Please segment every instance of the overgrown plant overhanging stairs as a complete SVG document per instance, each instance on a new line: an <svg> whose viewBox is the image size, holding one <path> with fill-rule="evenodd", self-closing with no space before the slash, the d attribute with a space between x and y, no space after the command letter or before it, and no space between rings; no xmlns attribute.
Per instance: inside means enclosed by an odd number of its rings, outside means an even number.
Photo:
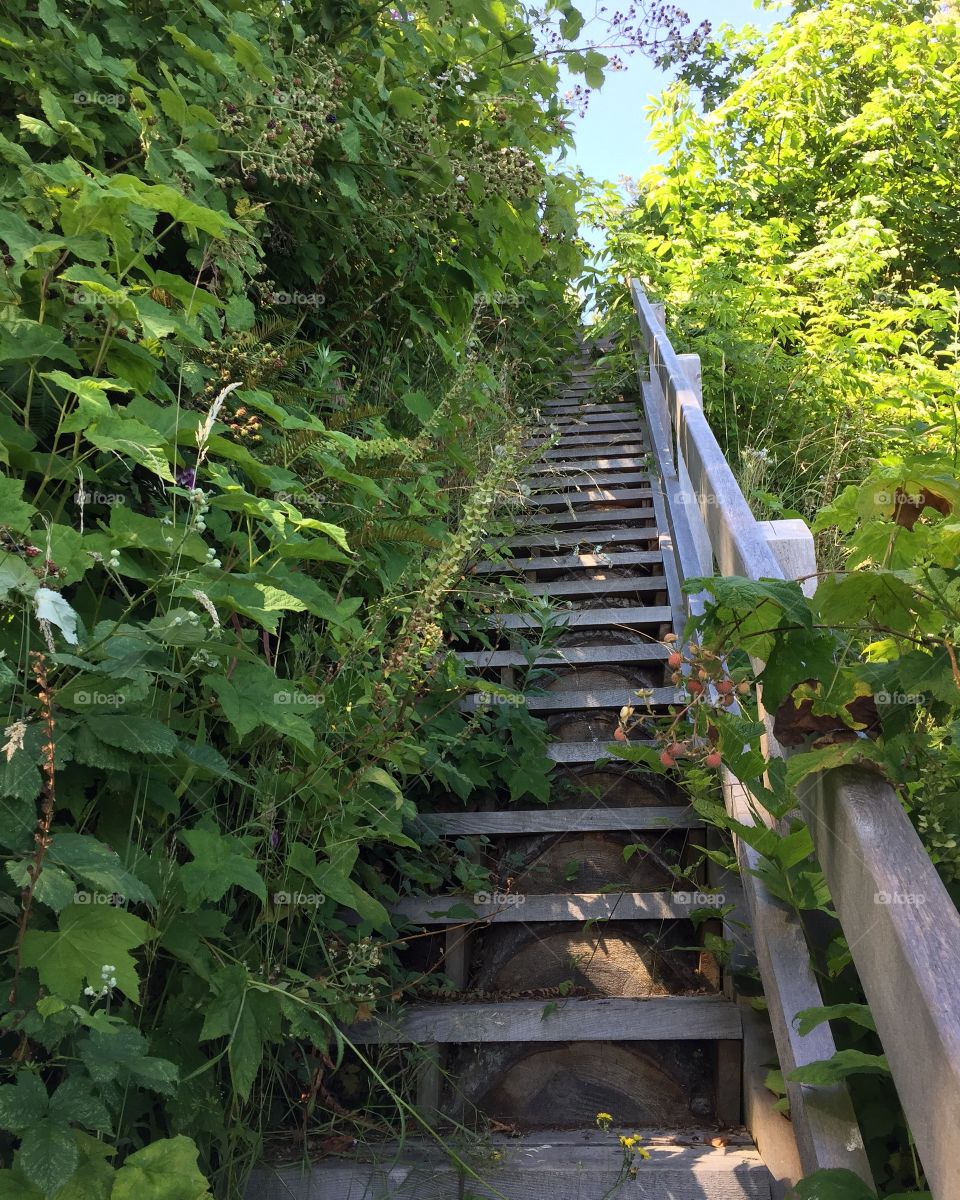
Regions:
<svg viewBox="0 0 960 1200"><path fill-rule="evenodd" d="M347 1031L356 1044L403 1043L422 1050L418 1106L470 1126L479 1112L490 1122L485 1154L455 1160L424 1136L298 1167L256 1173L249 1200L488 1200L603 1200L631 1196L685 1200L775 1200L802 1175L818 1167L844 1166L869 1182L870 1172L846 1088L789 1088L793 1123L780 1115L762 1080L778 1059L784 1070L834 1053L828 1024L801 1038L791 1021L797 1010L822 1004L800 929L749 872L757 861L747 846L737 845L744 883L711 867L692 887L688 873L709 836L679 792L610 755L621 706L645 704L660 712L679 699L666 664L668 635L680 636L692 603L680 590L683 579L709 573L798 575L809 566L809 533L793 523L755 523L698 409L696 361L677 359L662 330L663 318L635 286L634 295L651 362L640 405L627 398L593 402L593 360L586 352L562 394L545 405L531 443L547 446L526 480L532 493L527 529L508 540L509 562L481 563L479 573L520 578L529 591L570 605L556 649L542 658L552 675L526 702L552 729L553 798L549 808L441 812L423 818L440 838L475 839L476 854L501 882L499 894L409 899L396 916L443 939L445 972L469 999L408 1005L397 1019L379 1020ZM476 676L512 687L528 659L510 640L532 618L502 614L490 619L496 647L459 652ZM764 1018L734 992L733 977L707 951L703 932L721 934L736 946L732 967L758 962L777 1045ZM690 914L708 902L693 890L723 894L725 917L697 924ZM749 798L726 776L723 789L730 814L751 822ZM619 1140L639 1133L649 1159ZM891 838L907 837L890 810ZM597 1113L610 1113L610 1128L597 1128ZM714 510L696 505L708 489ZM479 920L464 922L464 904Z"/></svg>

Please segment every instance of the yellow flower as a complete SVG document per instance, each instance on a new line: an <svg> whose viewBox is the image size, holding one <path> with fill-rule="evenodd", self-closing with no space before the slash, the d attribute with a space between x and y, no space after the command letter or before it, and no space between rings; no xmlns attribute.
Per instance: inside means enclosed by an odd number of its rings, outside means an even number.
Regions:
<svg viewBox="0 0 960 1200"><path fill-rule="evenodd" d="M626 1149L632 1148L636 1144L638 1140L636 1136L629 1136L619 1135L619 1141L622 1147Z"/></svg>
<svg viewBox="0 0 960 1200"><path fill-rule="evenodd" d="M600 1112L596 1114L596 1123L598 1127L605 1130L609 1128L613 1121L612 1115L605 1112Z"/></svg>

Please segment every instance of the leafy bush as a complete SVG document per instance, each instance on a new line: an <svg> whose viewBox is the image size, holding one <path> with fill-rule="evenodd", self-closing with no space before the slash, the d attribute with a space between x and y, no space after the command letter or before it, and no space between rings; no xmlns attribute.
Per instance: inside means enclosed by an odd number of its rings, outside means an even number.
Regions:
<svg viewBox="0 0 960 1200"><path fill-rule="evenodd" d="M458 854L411 838L416 799L507 784L517 796L543 790L543 727L516 709L468 720L454 703L468 684L443 647L456 619L476 624L495 600L463 575L511 494L524 419L573 343L576 312L565 282L579 267L572 181L545 163L566 141L554 68L530 59L534 42L521 6L492 3L390 10L351 5L163 4L12 0L1 18L0 398L1 684L7 705L0 816L6 937L0 1122L12 1167L0 1173L0 1194L22 1197L190 1197L239 1194L267 1130L300 1126L314 1066L344 1049L337 1029L403 989L408 976L387 910L403 877L434 888L466 871Z"/></svg>

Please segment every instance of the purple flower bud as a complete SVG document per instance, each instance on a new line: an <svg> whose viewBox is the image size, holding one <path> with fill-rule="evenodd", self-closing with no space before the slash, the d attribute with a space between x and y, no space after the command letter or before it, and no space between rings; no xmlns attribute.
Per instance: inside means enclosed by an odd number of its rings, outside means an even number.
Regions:
<svg viewBox="0 0 960 1200"><path fill-rule="evenodd" d="M196 485L196 468L185 468L178 471L176 475L176 481L180 486L193 489Z"/></svg>
<svg viewBox="0 0 960 1200"><path fill-rule="evenodd" d="M276 849L279 844L280 838L279 832L275 827L270 831L269 840L271 848Z"/></svg>

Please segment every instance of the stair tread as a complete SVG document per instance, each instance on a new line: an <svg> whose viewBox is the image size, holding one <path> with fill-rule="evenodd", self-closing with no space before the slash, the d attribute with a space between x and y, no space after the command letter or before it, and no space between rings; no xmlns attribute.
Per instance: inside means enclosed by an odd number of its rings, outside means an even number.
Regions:
<svg viewBox="0 0 960 1200"><path fill-rule="evenodd" d="M554 580L541 583L525 583L525 588L532 596L567 596L584 594L599 597L605 595L628 594L634 591L652 591L665 590L667 585L665 576L647 575L608 580L585 577L581 580Z"/></svg>
<svg viewBox="0 0 960 1200"><path fill-rule="evenodd" d="M541 460L574 460L580 458L603 457L604 445L595 443L588 446L559 446L553 449L546 450L541 456ZM610 448L618 454L624 456L629 455L644 455L648 449L640 439L632 439L621 443L612 444Z"/></svg>
<svg viewBox="0 0 960 1200"><path fill-rule="evenodd" d="M531 495L528 499L528 504L542 507L553 506L561 508L568 505L577 506L601 503L612 503L651 498L654 491L649 487L615 489L607 488L585 488L569 495L559 494Z"/></svg>
<svg viewBox="0 0 960 1200"><path fill-rule="evenodd" d="M522 523L522 528L537 525L548 526L552 524L563 525L615 522L638 521L650 522L655 520L655 511L652 504L645 507L615 508L597 511L592 509L586 512L576 511L572 513L568 511L559 511L533 514L526 517Z"/></svg>
<svg viewBox="0 0 960 1200"><path fill-rule="evenodd" d="M551 654L538 656L532 664L539 667L561 667L585 664L609 664L665 660L670 651L657 642L642 644L613 644L604 646L566 647L555 651ZM484 668L527 665L528 661L524 654L518 651L484 650L480 651L454 651L457 657L469 664Z"/></svg>
<svg viewBox="0 0 960 1200"><path fill-rule="evenodd" d="M344 1034L356 1044L516 1042L705 1040L709 1039L738 1040L742 1034L739 1006L722 996L695 994L623 998L566 998L555 1001L533 1000L497 1000L486 1002L415 1003L399 1013L349 1027Z"/></svg>
<svg viewBox="0 0 960 1200"><path fill-rule="evenodd" d="M475 573L482 574L510 573L516 571L535 572L539 570L590 568L661 563L663 559L662 551L627 551L597 554L592 552L559 556L540 556L528 558L514 558L499 562L485 561L476 566Z"/></svg>
<svg viewBox="0 0 960 1200"><path fill-rule="evenodd" d="M651 1157L638 1165L638 1179L621 1181L622 1154L616 1135L638 1132L628 1128L608 1131L603 1142L570 1141L570 1131L539 1131L519 1137L488 1135L490 1146L499 1159L468 1160L480 1179L467 1178L466 1193L480 1200L622 1200L634 1195L644 1200L771 1200L770 1176L756 1148L741 1138L736 1145L728 1130L722 1135L732 1143L721 1148L708 1145L716 1130L701 1132L702 1145L691 1144L682 1133L672 1140L640 1131ZM461 1174L436 1143L410 1138L401 1143L366 1146L346 1157L319 1159L305 1173L301 1163L257 1170L251 1179L246 1200L461 1200L465 1192Z"/></svg>
<svg viewBox="0 0 960 1200"><path fill-rule="evenodd" d="M566 832L617 831L635 832L676 829L697 830L702 828L701 820L690 806L647 805L618 808L598 804L591 808L571 809L544 808L540 809L418 814L417 821L438 835L447 836L478 834L487 835Z"/></svg>
<svg viewBox="0 0 960 1200"><path fill-rule="evenodd" d="M658 539L660 532L654 527L643 527L635 529L620 530L612 529L603 530L594 528L559 531L555 533L548 531L508 539L503 545L507 547L517 547L547 545L553 543L573 545L585 543L591 547L613 542L627 543L639 541L653 541Z"/></svg>
<svg viewBox="0 0 960 1200"><path fill-rule="evenodd" d="M602 480L594 480L589 470L574 469L572 472L553 475L526 478L527 485L532 491L549 490L557 490L561 488L570 488L579 489L582 485L580 475L590 485L601 487L622 483L651 485L652 480L650 470L605 473Z"/></svg>
<svg viewBox="0 0 960 1200"><path fill-rule="evenodd" d="M615 624L656 624L671 620L672 610L667 606L625 606L607 608L562 610L553 614L553 622L571 628L594 627ZM487 621L488 627L500 629L521 629L540 628L543 624L542 619L533 614L495 613L488 616Z"/></svg>
<svg viewBox="0 0 960 1200"><path fill-rule="evenodd" d="M613 736L614 723L611 719L611 734L609 740L579 741L561 741L550 743L546 748L546 756L555 762L569 764L591 764L607 758L615 758ZM630 744L634 746L653 746L657 744L655 740L631 737Z"/></svg>
<svg viewBox="0 0 960 1200"><path fill-rule="evenodd" d="M621 471L632 470L645 472L646 477L650 479L650 467L646 451L641 447L641 453L622 454L625 447L617 447L617 456L597 456L581 461L554 459L549 465L556 470L559 475L569 475L577 471ZM543 472L545 464L542 456L527 472L528 477L536 471Z"/></svg>
<svg viewBox="0 0 960 1200"><path fill-rule="evenodd" d="M619 688L557 691L542 695L523 695L524 705L529 711L553 711L620 708L626 705L632 705L641 710L647 706L685 703L687 695L683 689L671 687L652 688L647 696L638 696L635 688L624 686ZM477 708L479 700L472 696L464 700L461 706L464 711L472 711ZM484 699L495 703L495 697L483 695Z"/></svg>
<svg viewBox="0 0 960 1200"><path fill-rule="evenodd" d="M604 893L519 894L502 899L476 900L476 894L453 894L405 898L391 908L393 914L419 924L461 924L470 918L463 915L463 906L473 911L478 919L492 923L539 922L581 922L591 920L656 920L688 918L695 906L687 900L676 900L672 892L619 892Z"/></svg>

